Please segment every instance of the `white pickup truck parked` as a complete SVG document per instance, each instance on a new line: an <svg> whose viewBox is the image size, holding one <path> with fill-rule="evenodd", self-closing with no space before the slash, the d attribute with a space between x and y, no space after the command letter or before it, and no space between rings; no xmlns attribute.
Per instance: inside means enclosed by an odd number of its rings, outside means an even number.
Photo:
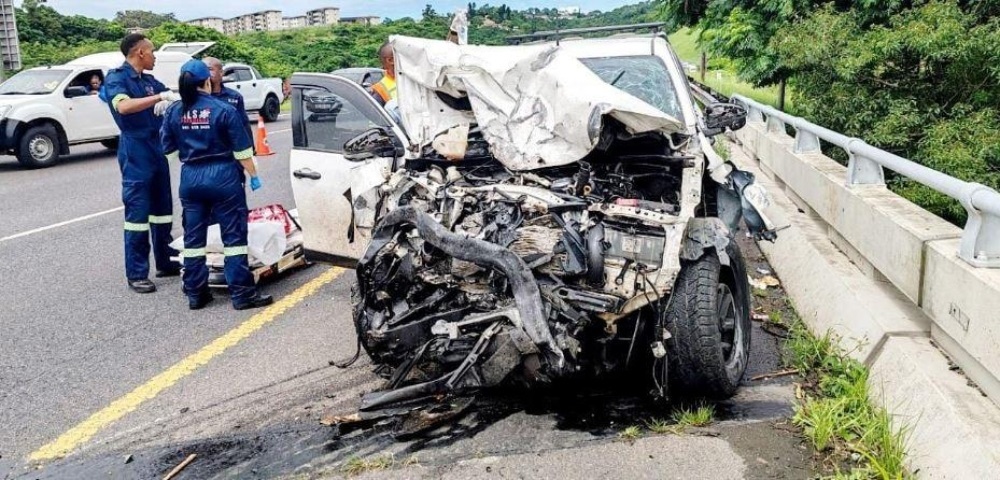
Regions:
<svg viewBox="0 0 1000 480"><path fill-rule="evenodd" d="M254 67L243 64L232 63L224 65L224 84L240 93L243 97L246 110L258 112L265 122L271 122L276 121L280 113L280 106L284 98L283 91L283 81L279 78L264 78Z"/></svg>
<svg viewBox="0 0 1000 480"><path fill-rule="evenodd" d="M103 82L108 71L121 65L125 60L120 52L106 52L81 57L64 65L40 67L25 70L0 83L0 154L15 155L22 165L29 168L49 167L58 162L60 156L69 154L71 146L90 143L100 143L111 150L117 148L119 132L106 103L102 102L91 87L91 79L95 76ZM152 74L169 88L176 90L181 65L214 43L207 41L194 50L172 49L170 43L156 53L157 61Z"/></svg>

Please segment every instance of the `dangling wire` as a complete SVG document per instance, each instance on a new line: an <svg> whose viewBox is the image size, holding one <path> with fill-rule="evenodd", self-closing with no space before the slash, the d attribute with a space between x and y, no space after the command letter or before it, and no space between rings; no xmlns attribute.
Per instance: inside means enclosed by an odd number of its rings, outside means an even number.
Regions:
<svg viewBox="0 0 1000 480"><path fill-rule="evenodd" d="M356 345L356 350L353 356L345 362L341 362L331 361L329 364L339 369L345 369L353 365L360 358L361 348L361 339L359 335Z"/></svg>

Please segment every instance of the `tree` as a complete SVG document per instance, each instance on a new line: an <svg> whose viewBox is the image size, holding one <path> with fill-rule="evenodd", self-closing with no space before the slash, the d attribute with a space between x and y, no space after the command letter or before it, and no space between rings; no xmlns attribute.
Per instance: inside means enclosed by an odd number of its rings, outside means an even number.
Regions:
<svg viewBox="0 0 1000 480"><path fill-rule="evenodd" d="M422 18L425 20L430 20L437 17L437 13L433 7L429 4L426 4L422 12Z"/></svg>
<svg viewBox="0 0 1000 480"><path fill-rule="evenodd" d="M155 28L166 23L176 23L177 19L173 13L161 14L147 11L137 10L127 10L116 12L115 21L127 29L132 28L150 29Z"/></svg>
<svg viewBox="0 0 1000 480"><path fill-rule="evenodd" d="M981 3L950 0L938 0L907 8L882 20L861 8L842 11L827 5L802 20L782 28L774 36L771 47L788 71L798 113L818 123L965 180L1000 188L1000 70L995 67L1000 64L1000 19ZM916 203L959 225L965 221L965 210L954 200L916 183L897 178L891 180L892 188Z"/></svg>

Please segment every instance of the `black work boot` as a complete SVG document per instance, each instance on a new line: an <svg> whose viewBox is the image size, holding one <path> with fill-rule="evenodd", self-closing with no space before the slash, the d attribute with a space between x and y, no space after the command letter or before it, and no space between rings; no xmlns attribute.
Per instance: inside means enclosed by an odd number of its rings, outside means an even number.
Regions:
<svg viewBox="0 0 1000 480"><path fill-rule="evenodd" d="M273 304L273 297L269 295L262 295L258 293L254 296L246 300L239 303L234 303L234 309L239 310L243 310L264 307Z"/></svg>
<svg viewBox="0 0 1000 480"><path fill-rule="evenodd" d="M146 279L139 280L128 280L128 287L132 290L137 293L143 294L148 293L152 293L156 291L156 286L150 280Z"/></svg>
<svg viewBox="0 0 1000 480"><path fill-rule="evenodd" d="M210 291L202 291L197 297L191 298L189 296L189 310L199 310L203 308L212 302L214 298Z"/></svg>

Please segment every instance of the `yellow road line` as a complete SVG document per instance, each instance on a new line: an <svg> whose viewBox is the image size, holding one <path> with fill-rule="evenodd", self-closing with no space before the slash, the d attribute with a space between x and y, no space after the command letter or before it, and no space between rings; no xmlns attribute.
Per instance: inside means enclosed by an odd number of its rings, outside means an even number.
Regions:
<svg viewBox="0 0 1000 480"><path fill-rule="evenodd" d="M64 457L90 439L101 430L135 410L143 403L154 398L159 394L230 348L236 345L314 293L320 288L337 278L345 270L338 268L331 268L272 305L212 342L193 354L182 360L94 414L50 443L43 446L29 456L30 461L42 461Z"/></svg>

